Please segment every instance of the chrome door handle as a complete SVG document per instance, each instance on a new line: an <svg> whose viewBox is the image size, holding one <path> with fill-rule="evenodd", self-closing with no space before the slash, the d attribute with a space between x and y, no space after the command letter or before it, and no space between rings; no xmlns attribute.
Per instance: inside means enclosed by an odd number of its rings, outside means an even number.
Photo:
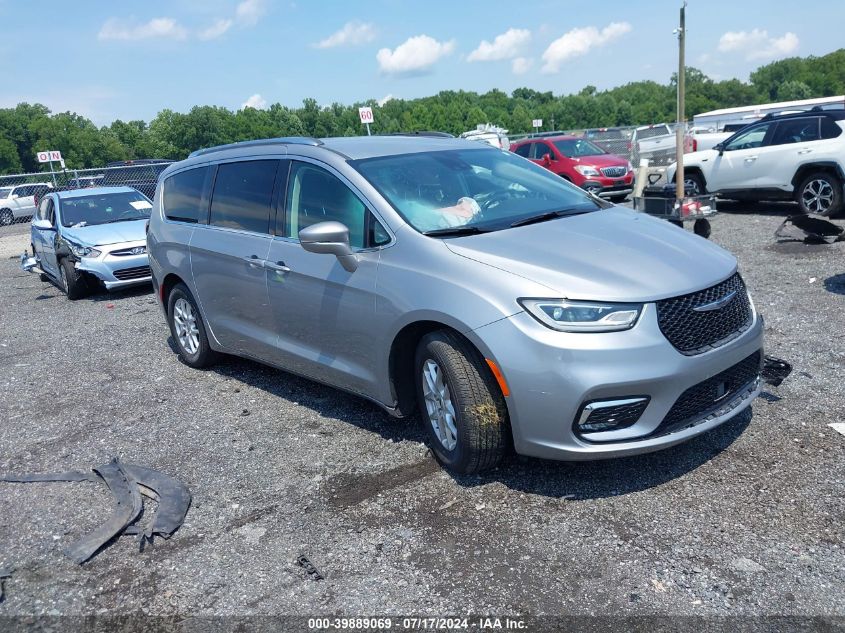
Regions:
<svg viewBox="0 0 845 633"><path fill-rule="evenodd" d="M255 255L247 256L242 259L251 267L262 267L264 262L265 261L259 258Z"/></svg>
<svg viewBox="0 0 845 633"><path fill-rule="evenodd" d="M268 269L279 272L283 272L286 273L292 270L281 261L277 262L271 262L265 260L263 266Z"/></svg>
<svg viewBox="0 0 845 633"><path fill-rule="evenodd" d="M802 149L797 152L800 156L801 155L810 153L814 150L807 148L803 149Z"/></svg>
<svg viewBox="0 0 845 633"><path fill-rule="evenodd" d="M749 163L757 160L758 156L752 156L745 158L745 162Z"/></svg>

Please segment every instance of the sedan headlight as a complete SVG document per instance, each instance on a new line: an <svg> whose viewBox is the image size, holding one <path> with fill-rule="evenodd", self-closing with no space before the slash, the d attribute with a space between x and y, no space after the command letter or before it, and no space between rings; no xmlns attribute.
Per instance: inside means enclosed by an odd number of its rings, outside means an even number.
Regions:
<svg viewBox="0 0 845 633"><path fill-rule="evenodd" d="M565 332L609 332L629 329L634 326L642 309L642 304L570 301L563 299L530 299L524 298L517 300L530 314L543 324L552 329Z"/></svg>
<svg viewBox="0 0 845 633"><path fill-rule="evenodd" d="M68 246L74 255L80 258L95 258L101 255L101 251L94 248L80 245L70 241L67 241Z"/></svg>
<svg viewBox="0 0 845 633"><path fill-rule="evenodd" d="M584 176L600 176L600 172L595 168L590 166L584 165L576 165L574 168L577 172Z"/></svg>

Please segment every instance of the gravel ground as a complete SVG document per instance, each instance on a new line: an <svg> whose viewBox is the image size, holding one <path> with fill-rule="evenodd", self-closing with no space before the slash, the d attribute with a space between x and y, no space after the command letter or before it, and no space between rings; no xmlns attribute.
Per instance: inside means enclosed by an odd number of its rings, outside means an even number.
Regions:
<svg viewBox="0 0 845 633"><path fill-rule="evenodd" d="M165 320L148 288L68 302L56 289L19 270L7 253L0 262L0 420L0 472L48 472L89 468L114 456L174 475L189 485L195 498L185 524L173 538L139 552L135 540L125 536L82 567L71 562L61 549L93 528L110 513L110 495L92 483L0 484L0 566L13 565L0 615L101 614L213 615L278 614L492 614L845 615L845 499L845 438L827 426L845 411L845 243L823 246L775 245L773 231L792 207L724 205L729 210L713 222L713 240L737 254L743 274L766 321L767 351L794 364L794 373L778 388L768 387L749 415L738 417L710 434L657 454L606 462L570 464L515 458L485 476L454 477L441 470L428 455L416 422L396 422L367 402L251 362L230 358L210 371L195 371L180 363L169 346ZM305 554L327 578L315 582L295 562ZM27 241L25 225L0 229L0 240Z"/></svg>

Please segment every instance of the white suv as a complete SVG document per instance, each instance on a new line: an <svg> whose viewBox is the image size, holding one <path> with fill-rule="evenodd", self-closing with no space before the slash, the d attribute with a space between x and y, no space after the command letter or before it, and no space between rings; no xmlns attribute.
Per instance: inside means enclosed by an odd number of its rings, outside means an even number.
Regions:
<svg viewBox="0 0 845 633"><path fill-rule="evenodd" d="M6 226L24 218L29 218L34 215L37 201L53 187L50 183L30 183L11 186L0 186L0 226Z"/></svg>
<svg viewBox="0 0 845 633"><path fill-rule="evenodd" d="M845 110L814 110L778 116L768 116L740 130L711 149L684 155L686 195L716 193L725 198L743 200L795 200L804 212L831 216L842 210L845 182ZM669 182L673 182L676 167L673 163L666 172Z"/></svg>

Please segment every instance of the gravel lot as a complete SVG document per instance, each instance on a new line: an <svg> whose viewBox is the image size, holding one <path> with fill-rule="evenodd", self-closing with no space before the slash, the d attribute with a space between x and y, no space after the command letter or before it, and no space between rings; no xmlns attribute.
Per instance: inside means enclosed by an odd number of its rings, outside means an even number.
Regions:
<svg viewBox="0 0 845 633"><path fill-rule="evenodd" d="M195 501L180 532L140 553L135 539L126 536L80 567L61 552L110 514L110 495L92 483L0 484L0 565L14 565L0 615L113 614L201 615L288 614L491 614L845 615L845 438L827 426L845 412L845 242L826 246L776 245L772 234L792 205L727 206L713 224L713 240L736 253L757 306L766 318L767 351L794 364L794 372L779 388L769 387L752 410L704 437L657 454L608 462L568 464L516 458L484 477L454 477L441 470L428 455L416 422L397 422L364 401L257 364L232 358L210 371L195 371L180 363L168 344L169 331L149 288L69 302L56 289L21 271L10 257L28 243L28 224L0 229L0 388L0 420L0 473L49 472L90 468L115 456L171 474L190 485ZM314 582L294 561L304 553L326 577Z"/></svg>

